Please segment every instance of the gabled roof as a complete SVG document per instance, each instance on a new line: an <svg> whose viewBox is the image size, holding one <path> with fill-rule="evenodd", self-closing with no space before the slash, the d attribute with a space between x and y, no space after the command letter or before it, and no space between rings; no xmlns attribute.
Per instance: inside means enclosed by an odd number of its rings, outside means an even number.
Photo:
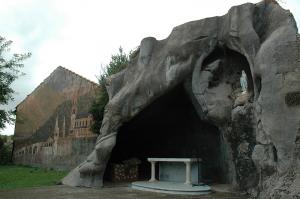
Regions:
<svg viewBox="0 0 300 199"><path fill-rule="evenodd" d="M100 85L96 83L78 74L69 69L66 68L62 66L58 66L53 72L58 69L62 69L67 71L75 75L76 76L80 77L80 78L84 79L92 84L97 85L95 86L99 86Z"/></svg>
<svg viewBox="0 0 300 199"><path fill-rule="evenodd" d="M25 97L25 99L20 102L16 107L16 108L25 101L26 101L27 98L33 93L37 90L46 82L47 82L47 80L51 79L53 75L54 74L61 70L61 71L65 71L68 72L73 75L83 79L95 86L98 87L99 87L99 84L96 83L76 73L62 66L58 66L55 70L50 73L50 75L45 78L32 92Z"/></svg>

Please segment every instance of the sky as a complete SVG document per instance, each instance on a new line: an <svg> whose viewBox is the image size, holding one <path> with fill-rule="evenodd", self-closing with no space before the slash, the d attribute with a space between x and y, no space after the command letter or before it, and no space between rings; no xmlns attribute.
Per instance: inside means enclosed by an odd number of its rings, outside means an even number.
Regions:
<svg viewBox="0 0 300 199"><path fill-rule="evenodd" d="M126 0L10 0L0 0L0 35L13 42L11 49L11 53L22 53L31 52L32 56L24 62L25 66L21 70L26 74L14 82L13 87L15 91L14 100L3 108L8 109L13 109L45 79L56 67L61 66L65 67L95 82L101 70L101 66L105 66L109 61L112 54L116 54L121 45L126 52L136 48L144 37L152 36L159 40L166 38L174 27L186 22L214 16L220 16L226 14L230 7L248 2L257 3L259 0L211 0L207 1L193 0ZM282 0L281 5L292 12L298 24L300 24L300 0ZM14 125L8 125L0 134L12 135L14 131Z"/></svg>

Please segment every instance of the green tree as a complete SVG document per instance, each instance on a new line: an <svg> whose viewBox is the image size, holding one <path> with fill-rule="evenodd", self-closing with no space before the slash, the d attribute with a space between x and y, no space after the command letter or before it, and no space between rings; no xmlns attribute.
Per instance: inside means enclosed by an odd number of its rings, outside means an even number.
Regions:
<svg viewBox="0 0 300 199"><path fill-rule="evenodd" d="M99 134L102 123L104 112L105 107L109 100L108 94L105 86L105 82L108 77L119 72L125 68L126 68L129 62L130 52L128 56L123 50L121 46L118 53L114 55L112 55L109 64L104 67L106 68L103 68L102 73L98 78L98 79L100 86L100 91L98 95L94 101L90 109L90 113L92 114L94 122L91 128L91 129L94 133Z"/></svg>
<svg viewBox="0 0 300 199"><path fill-rule="evenodd" d="M0 36L0 105L4 105L8 104L12 99L13 101L13 95L14 91L11 86L11 84L23 73L19 70L24 66L22 62L31 55L30 53L22 54L18 54L8 55L10 48L9 48L12 43L12 41L6 39ZM13 121L13 112L8 110L0 109L0 130L4 128L6 123Z"/></svg>
<svg viewBox="0 0 300 199"><path fill-rule="evenodd" d="M0 135L0 165L5 165L11 163L12 147L12 143L11 138L12 137L8 136L3 135L5 136Z"/></svg>

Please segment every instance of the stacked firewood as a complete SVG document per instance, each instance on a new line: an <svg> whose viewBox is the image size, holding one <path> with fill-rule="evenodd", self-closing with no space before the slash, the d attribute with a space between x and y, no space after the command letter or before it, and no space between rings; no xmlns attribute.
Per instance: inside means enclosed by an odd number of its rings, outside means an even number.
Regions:
<svg viewBox="0 0 300 199"><path fill-rule="evenodd" d="M111 178L113 182L119 182L130 181L134 181L138 180L138 167L140 163L141 162L137 159L131 159L129 160L123 161L123 163L117 164L113 164L112 167L112 173Z"/></svg>

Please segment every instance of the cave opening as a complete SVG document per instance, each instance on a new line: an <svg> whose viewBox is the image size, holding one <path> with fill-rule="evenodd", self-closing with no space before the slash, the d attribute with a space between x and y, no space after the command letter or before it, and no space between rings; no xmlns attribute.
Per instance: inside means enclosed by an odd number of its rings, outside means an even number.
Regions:
<svg viewBox="0 0 300 199"><path fill-rule="evenodd" d="M104 177L105 182L113 181L112 172L114 165L120 164L127 160L134 158L140 160L138 175L138 180L150 180L150 164L146 159L150 157L156 158L202 158L201 166L202 180L206 182L225 182L224 163L221 147L221 138L220 133L217 127L201 120L192 104L189 97L184 88L183 83L160 97L151 104L135 117L120 128L117 137L116 144L111 154Z"/></svg>

